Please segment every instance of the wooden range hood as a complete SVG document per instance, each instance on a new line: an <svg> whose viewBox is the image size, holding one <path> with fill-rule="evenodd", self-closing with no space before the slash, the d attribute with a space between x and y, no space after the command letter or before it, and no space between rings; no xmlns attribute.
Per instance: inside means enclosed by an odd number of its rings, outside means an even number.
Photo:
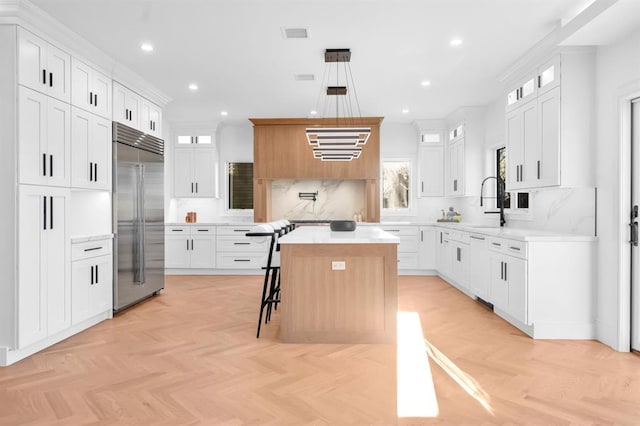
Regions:
<svg viewBox="0 0 640 426"><path fill-rule="evenodd" d="M359 158L347 162L341 161L322 161L313 157L313 151L306 138L306 129L312 127L335 127L336 118L319 119L305 118L250 119L254 126L254 221L259 223L279 219L271 217L271 182L276 179L365 180L365 208L363 220L369 222L379 222L380 218L380 127L383 117L364 117L355 119L348 126L362 126L371 127L371 134Z"/></svg>

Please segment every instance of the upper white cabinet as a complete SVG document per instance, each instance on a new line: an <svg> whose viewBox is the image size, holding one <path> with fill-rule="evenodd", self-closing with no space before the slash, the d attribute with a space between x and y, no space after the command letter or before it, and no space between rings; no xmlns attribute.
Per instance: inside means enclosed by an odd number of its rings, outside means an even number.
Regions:
<svg viewBox="0 0 640 426"><path fill-rule="evenodd" d="M129 89L114 81L113 86L113 120L119 122L156 137L162 138L162 112L161 108Z"/></svg>
<svg viewBox="0 0 640 426"><path fill-rule="evenodd" d="M532 189L555 186L578 187L593 186L594 178L590 172L594 159L590 148L593 133L589 125L593 118L592 105L594 101L594 54L590 48L564 50L554 55L526 78L527 85L518 84L514 90L518 93L515 102L511 90L507 95L506 132L507 158L507 190ZM533 89L527 90L529 80L533 83Z"/></svg>
<svg viewBox="0 0 640 426"><path fill-rule="evenodd" d="M214 148L202 149L176 148L174 151L174 197L217 197L216 182L217 177L216 172L217 153Z"/></svg>
<svg viewBox="0 0 640 426"><path fill-rule="evenodd" d="M75 107L71 108L71 144L72 148L71 167L71 186L75 188L92 189L111 191L112 187L112 126L111 121Z"/></svg>
<svg viewBox="0 0 640 426"><path fill-rule="evenodd" d="M177 136L176 141L177 147L193 147L191 148L201 147L203 148L212 147L214 141L211 135L201 135L199 136Z"/></svg>
<svg viewBox="0 0 640 426"><path fill-rule="evenodd" d="M159 107L143 98L141 101L140 118L140 130L148 134L158 137L162 137L162 112Z"/></svg>
<svg viewBox="0 0 640 426"><path fill-rule="evenodd" d="M47 185L68 187L70 183L70 105L43 94L24 87L19 87L18 94L18 130L19 152L19 183L26 184Z"/></svg>
<svg viewBox="0 0 640 426"><path fill-rule="evenodd" d="M71 93L71 103L75 106L94 113L110 120L112 117L112 82L110 78L94 69L76 58L72 58L71 75L72 88Z"/></svg>
<svg viewBox="0 0 640 426"><path fill-rule="evenodd" d="M134 128L139 129L139 115L142 98L138 94L115 82L113 84L113 120L127 125Z"/></svg>
<svg viewBox="0 0 640 426"><path fill-rule="evenodd" d="M447 138L444 149L444 196L468 196L479 195L481 183L484 176L483 169L485 150L484 142L485 136L485 120L486 112L484 107L464 107L457 110L446 119L448 126Z"/></svg>
<svg viewBox="0 0 640 426"><path fill-rule="evenodd" d="M70 76L71 56L21 27L18 27L18 83L68 103L71 97L71 80Z"/></svg>
<svg viewBox="0 0 640 426"><path fill-rule="evenodd" d="M418 150L419 160L418 168L419 172L418 193L419 197L444 196L444 148L442 138L442 131L437 130L431 131L421 131Z"/></svg>

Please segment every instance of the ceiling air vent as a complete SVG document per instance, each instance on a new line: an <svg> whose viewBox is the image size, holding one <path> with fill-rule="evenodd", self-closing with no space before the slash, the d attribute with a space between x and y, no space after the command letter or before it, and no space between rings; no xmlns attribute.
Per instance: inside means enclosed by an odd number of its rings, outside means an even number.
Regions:
<svg viewBox="0 0 640 426"><path fill-rule="evenodd" d="M315 78L314 74L297 74L293 76L296 81L314 81L315 79Z"/></svg>
<svg viewBox="0 0 640 426"><path fill-rule="evenodd" d="M309 38L308 29L303 27L293 28L295 27L284 27L282 29L283 39L304 39Z"/></svg>

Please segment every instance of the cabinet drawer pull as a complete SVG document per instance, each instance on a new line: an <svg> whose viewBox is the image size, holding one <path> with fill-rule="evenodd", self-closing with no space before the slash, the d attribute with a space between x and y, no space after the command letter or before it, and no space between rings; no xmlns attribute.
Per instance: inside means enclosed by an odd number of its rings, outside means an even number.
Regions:
<svg viewBox="0 0 640 426"><path fill-rule="evenodd" d="M234 259L234 262L249 262L252 260L248 259Z"/></svg>
<svg viewBox="0 0 640 426"><path fill-rule="evenodd" d="M44 152L42 155L43 175L44 176L46 176L47 172L46 171L46 155Z"/></svg>
<svg viewBox="0 0 640 426"><path fill-rule="evenodd" d="M513 250L519 251L522 250L518 247L510 246L509 248Z"/></svg>
<svg viewBox="0 0 640 426"><path fill-rule="evenodd" d="M49 76L49 86L52 87L53 87L53 75L50 71Z"/></svg>
<svg viewBox="0 0 640 426"><path fill-rule="evenodd" d="M183 229L171 229L172 232L183 232Z"/></svg>
<svg viewBox="0 0 640 426"><path fill-rule="evenodd" d="M234 229L234 232L248 232L251 230L247 229Z"/></svg>
<svg viewBox="0 0 640 426"><path fill-rule="evenodd" d="M501 280L504 280L504 262L501 261Z"/></svg>
<svg viewBox="0 0 640 426"><path fill-rule="evenodd" d="M89 163L90 167L90 179L89 179L91 183L94 179L93 178L93 162L91 162Z"/></svg>
<svg viewBox="0 0 640 426"><path fill-rule="evenodd" d="M400 232L400 230L396 229L386 229L383 231L390 232Z"/></svg>
<svg viewBox="0 0 640 426"><path fill-rule="evenodd" d="M51 196L49 197L50 205L50 229L53 230L54 228L54 215L53 200L53 196Z"/></svg>
<svg viewBox="0 0 640 426"><path fill-rule="evenodd" d="M484 239L486 238L482 237L471 235L470 238L478 240L486 240Z"/></svg>
<svg viewBox="0 0 640 426"><path fill-rule="evenodd" d="M237 245L250 245L250 243L248 242L235 242L232 244Z"/></svg>
<svg viewBox="0 0 640 426"><path fill-rule="evenodd" d="M541 163L539 159L537 162L537 178L539 181L540 177L540 169Z"/></svg>
<svg viewBox="0 0 640 426"><path fill-rule="evenodd" d="M100 265L95 265L95 282L93 283L97 284L99 283L98 270L99 272L98 266Z"/></svg>
<svg viewBox="0 0 640 426"><path fill-rule="evenodd" d="M43 69L42 72L42 84L46 85L46 69Z"/></svg>
<svg viewBox="0 0 640 426"><path fill-rule="evenodd" d="M98 180L98 175L97 171L98 163L94 163L94 182L97 182Z"/></svg>
<svg viewBox="0 0 640 426"><path fill-rule="evenodd" d="M49 176L52 177L53 177L53 155L50 155L49 158Z"/></svg>
<svg viewBox="0 0 640 426"><path fill-rule="evenodd" d="M98 94L95 94L94 96L94 100L95 102L94 104L97 108L98 106Z"/></svg>
<svg viewBox="0 0 640 426"><path fill-rule="evenodd" d="M500 247L501 245L501 243L493 242L492 241L492 245Z"/></svg>
<svg viewBox="0 0 640 426"><path fill-rule="evenodd" d="M94 266L92 266L90 267L91 273L91 280L90 284L93 285L94 283Z"/></svg>
<svg viewBox="0 0 640 426"><path fill-rule="evenodd" d="M43 196L43 229L46 230L47 230L47 203L46 196Z"/></svg>
<svg viewBox="0 0 640 426"><path fill-rule="evenodd" d="M207 229L197 229L197 232L209 232L209 230Z"/></svg>
<svg viewBox="0 0 640 426"><path fill-rule="evenodd" d="M103 248L102 246L98 247L95 247L84 249L84 252L94 251L95 250L99 250Z"/></svg>

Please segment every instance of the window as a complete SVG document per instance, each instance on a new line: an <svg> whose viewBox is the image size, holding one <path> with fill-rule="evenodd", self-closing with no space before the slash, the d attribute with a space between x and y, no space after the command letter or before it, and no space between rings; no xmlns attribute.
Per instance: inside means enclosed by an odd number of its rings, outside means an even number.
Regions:
<svg viewBox="0 0 640 426"><path fill-rule="evenodd" d="M500 185L498 185L498 197L496 200L496 208L499 208L499 200L502 195L505 209L512 209L513 212L517 209L529 209L529 192L510 192L504 191L504 195ZM496 175L501 181L506 183L507 158L506 149L507 148L503 147L496 150ZM512 200L515 202L512 205Z"/></svg>
<svg viewBox="0 0 640 426"><path fill-rule="evenodd" d="M228 198L228 209L235 209L240 210L249 209L253 209L253 163L227 163Z"/></svg>
<svg viewBox="0 0 640 426"><path fill-rule="evenodd" d="M410 198L410 174L411 164L409 161L396 160L392 161L383 161L382 174L382 205L383 209L389 209L396 210L409 208Z"/></svg>

